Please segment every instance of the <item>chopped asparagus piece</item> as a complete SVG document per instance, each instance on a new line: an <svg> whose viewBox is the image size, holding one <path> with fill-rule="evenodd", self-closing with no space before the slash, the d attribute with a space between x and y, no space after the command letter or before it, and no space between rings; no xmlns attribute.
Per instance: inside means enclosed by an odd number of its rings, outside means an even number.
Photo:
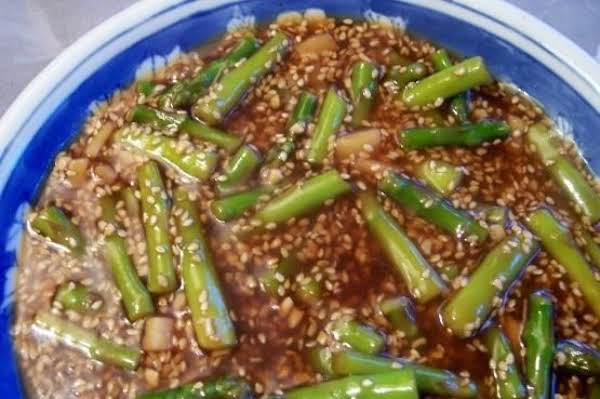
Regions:
<svg viewBox="0 0 600 399"><path fill-rule="evenodd" d="M270 187L260 187L258 188L245 191L216 200L211 203L211 210L214 216L218 219L225 222L235 219L243 215L245 211L257 205L262 197L269 194L272 190Z"/></svg>
<svg viewBox="0 0 600 399"><path fill-rule="evenodd" d="M403 101L409 106L421 106L433 103L439 98L448 98L475 87L492 83L492 79L481 57L472 57L427 77L412 85L408 85L404 90L402 94Z"/></svg>
<svg viewBox="0 0 600 399"><path fill-rule="evenodd" d="M400 131L397 136L398 142L402 147L408 150L413 150L438 146L449 146L453 145L462 146L478 146L485 142L502 139L508 136L510 129L506 123L502 122L483 122L461 126L424 128L413 128Z"/></svg>
<svg viewBox="0 0 600 399"><path fill-rule="evenodd" d="M223 148L229 152L233 152L239 148L243 141L242 138L234 134L225 132L192 119L187 118L179 125L180 131L188 134L193 137L215 145L219 147Z"/></svg>
<svg viewBox="0 0 600 399"><path fill-rule="evenodd" d="M267 268L258 278L261 288L268 294L275 297L282 294L280 291L283 286L284 281L291 278L297 274L300 270L298 262L295 256L291 255L281 259L275 268Z"/></svg>
<svg viewBox="0 0 600 399"><path fill-rule="evenodd" d="M188 305L190 309L197 340L200 347L208 350L228 348L235 345L237 341L235 331L213 263L212 257L201 227L196 208L190 197L189 193L183 188L179 186L174 193L174 213L176 217L178 231L181 237L181 264L184 287Z"/></svg>
<svg viewBox="0 0 600 399"><path fill-rule="evenodd" d="M54 300L62 305L63 309L73 310L82 314L91 313L97 311L102 307L103 301L101 296L89 290L89 288L77 282L66 282L59 286L55 295Z"/></svg>
<svg viewBox="0 0 600 399"><path fill-rule="evenodd" d="M138 185L140 189L143 212L143 221L146 239L146 248L148 255L148 290L155 294L163 294L176 290L177 282L169 233L169 209L167 195L158 165L153 160L145 163L138 169L137 176Z"/></svg>
<svg viewBox="0 0 600 399"><path fill-rule="evenodd" d="M46 332L53 334L65 344L71 346L85 354L92 359L105 363L112 364L128 370L135 370L138 366L141 356L141 349L117 344L107 339L99 337L92 331L82 328L71 322L63 319L48 312L41 312L35 317L34 326Z"/></svg>
<svg viewBox="0 0 600 399"><path fill-rule="evenodd" d="M372 327L353 320L336 320L331 327L331 334L333 338L342 343L347 345L351 348L363 353L374 354L381 352L385 345L385 340L383 336Z"/></svg>
<svg viewBox="0 0 600 399"><path fill-rule="evenodd" d="M40 211L30 223L32 229L59 247L71 253L76 256L80 256L84 253L85 247L85 241L78 227L57 207L51 206Z"/></svg>
<svg viewBox="0 0 600 399"><path fill-rule="evenodd" d="M552 391L552 364L555 350L553 320L553 308L552 301L548 294L544 291L536 291L529 296L527 317L522 334L522 339L526 350L525 363L525 367L528 384L531 388L530 395L530 399L549 399Z"/></svg>
<svg viewBox="0 0 600 399"><path fill-rule="evenodd" d="M388 215L378 203L375 196L367 192L359 194L360 207L364 218L370 231L373 234L397 273L402 277L413 297L420 303L426 303L446 291L447 289L442 279L423 257L415 246L408 238L397 223Z"/></svg>
<svg viewBox="0 0 600 399"><path fill-rule="evenodd" d="M399 90L399 96L403 95L401 90L406 87L408 83L416 81L426 76L427 74L427 68L424 64L420 62L416 62L408 65L404 65L392 67L389 71L386 77L386 80L393 82L395 90Z"/></svg>
<svg viewBox="0 0 600 399"><path fill-rule="evenodd" d="M333 374L338 376L383 373L400 369L406 369L413 370L415 374L416 384L419 391L430 395L447 396L459 398L475 398L478 394L478 386L473 382L462 378L449 371L430 367L408 361L405 359L397 359L349 351L335 352L331 358L331 367Z"/></svg>
<svg viewBox="0 0 600 399"><path fill-rule="evenodd" d="M566 270L568 276L577 283L582 293L588 304L596 316L600 318L600 283L596 278L593 271L577 247L569 230L556 219L548 209L540 208L529 215L527 219L527 224L531 229L540 239L546 251L556 259Z"/></svg>
<svg viewBox="0 0 600 399"><path fill-rule="evenodd" d="M316 209L329 200L332 200L343 194L351 191L351 186L335 170L331 170L310 178L296 185L282 194L268 202L265 207L258 211L256 215L256 219L265 225L272 223L280 223L292 218L301 216Z"/></svg>
<svg viewBox="0 0 600 399"><path fill-rule="evenodd" d="M367 119L373 104L377 85L378 72L377 67L374 63L365 61L358 61L353 65L351 73L351 89L350 91L353 103L352 122L352 126L357 127L361 126L363 120Z"/></svg>
<svg viewBox="0 0 600 399"><path fill-rule="evenodd" d="M238 378L224 377L226 378L220 378L210 381L203 382L199 381L185 384L178 387L156 392L146 393L136 397L139 399L250 399L253 397L251 388L246 381Z"/></svg>
<svg viewBox="0 0 600 399"><path fill-rule="evenodd" d="M313 276L306 276L296 283L294 295L298 300L308 305L315 305L320 301L322 293L322 286L321 282L316 280Z"/></svg>
<svg viewBox="0 0 600 399"><path fill-rule="evenodd" d="M325 347L314 347L309 350L308 355L308 359L311 366L315 371L326 377L333 375L331 360L332 362L332 352L329 348Z"/></svg>
<svg viewBox="0 0 600 399"><path fill-rule="evenodd" d="M582 376L600 376L600 350L578 341L569 339L560 341L556 347L555 357L557 366L560 368Z"/></svg>
<svg viewBox="0 0 600 399"><path fill-rule="evenodd" d="M445 231L451 234L458 239L465 239L470 242L481 242L485 241L488 235L487 230L482 227L473 217L466 212L456 209L449 203L437 195L407 178L388 171L378 183L378 188L406 208L413 212L418 216L423 218L433 223Z"/></svg>
<svg viewBox="0 0 600 399"><path fill-rule="evenodd" d="M187 119L187 115L184 113L175 113L158 110L145 105L138 104L134 106L130 115L130 119L132 122L151 125L154 129L164 129L172 131L177 131L182 122Z"/></svg>
<svg viewBox="0 0 600 399"><path fill-rule="evenodd" d="M511 350L510 343L502 331L495 326L488 329L483 336L484 343L491 357L490 366L495 382L496 395L498 399L522 399L527 398L527 392L523 383L517 367L515 357Z"/></svg>
<svg viewBox="0 0 600 399"><path fill-rule="evenodd" d="M260 153L252 146L248 144L245 144L231 157L224 169L224 174L216 178L218 191L222 194L227 194L235 191L244 185L252 176L259 166L262 160Z"/></svg>
<svg viewBox="0 0 600 399"><path fill-rule="evenodd" d="M514 236L508 237L495 246L486 256L472 275L467 285L460 289L441 310L441 318L445 326L454 334L462 338L467 338L476 333L489 316L496 303L501 303L505 293L537 253L539 248L538 242L532 240L524 234L520 236Z"/></svg>
<svg viewBox="0 0 600 399"><path fill-rule="evenodd" d="M199 99L192 111L194 115L208 124L213 125L221 122L227 113L234 108L252 85L268 73L273 67L286 53L290 45L290 41L285 34L278 32L266 43L248 59L213 84L208 95Z"/></svg>
<svg viewBox="0 0 600 399"><path fill-rule="evenodd" d="M337 92L334 88L330 88L322 105L318 121L311 139L310 146L308 150L307 159L310 163L320 164L327 158L329 151L332 146L335 135L342 123L347 111L347 105L345 101Z"/></svg>
<svg viewBox="0 0 600 399"><path fill-rule="evenodd" d="M552 179L559 185L563 192L576 206L576 210L581 212L593 225L600 220L600 196L589 183L584 176L573 164L569 159L561 154L559 150L560 138L556 134L552 132L542 123L537 123L529 128L527 136L528 142L542 162Z"/></svg>

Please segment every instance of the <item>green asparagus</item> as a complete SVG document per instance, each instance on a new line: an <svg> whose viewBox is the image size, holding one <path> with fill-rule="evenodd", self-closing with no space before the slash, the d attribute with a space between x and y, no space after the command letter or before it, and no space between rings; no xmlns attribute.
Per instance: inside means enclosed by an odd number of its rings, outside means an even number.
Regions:
<svg viewBox="0 0 600 399"><path fill-rule="evenodd" d="M412 363L404 359L394 359L386 357L366 354L357 352L345 351L334 353L331 358L331 367L333 374L338 376L383 373L399 369L406 369L413 370L415 374L416 384L419 391L430 395L443 396L447 396L459 398L475 398L478 394L478 387L474 382L462 378L449 371L430 367L415 363Z"/></svg>
<svg viewBox="0 0 600 399"><path fill-rule="evenodd" d="M142 80L137 82L136 86L136 90L140 95L144 95L146 97L152 97L161 93L165 88L165 86L148 80Z"/></svg>
<svg viewBox="0 0 600 399"><path fill-rule="evenodd" d="M137 396L137 399L252 399L252 391L247 382L239 378L226 377L204 382L202 381L184 384L178 387L161 391L147 393Z"/></svg>
<svg viewBox="0 0 600 399"><path fill-rule="evenodd" d="M599 350L581 342L569 339L558 342L556 348L555 357L557 366L562 369L583 376L591 376L600 377L600 350Z"/></svg>
<svg viewBox="0 0 600 399"><path fill-rule="evenodd" d="M374 63L365 61L358 61L353 65L351 73L351 89L350 91L353 104L352 119L352 126L357 127L361 126L363 120L367 119L374 101L375 92L377 85L378 72L377 67Z"/></svg>
<svg viewBox="0 0 600 399"><path fill-rule="evenodd" d="M386 80L393 83L394 89L399 90L399 96L401 96L402 90L411 82L419 80L427 75L427 67L421 61L407 65L395 66L390 69L386 76Z"/></svg>
<svg viewBox="0 0 600 399"><path fill-rule="evenodd" d="M461 123L464 124L468 122L468 108L466 98L466 93L462 93L450 99L449 110L452 116ZM452 66L452 62L447 53L444 49L439 49L431 56L436 71L441 71Z"/></svg>
<svg viewBox="0 0 600 399"><path fill-rule="evenodd" d="M138 218L141 212L140 205L139 201L135 194L135 188L131 186L127 186L121 190L119 194L120 198L125 204L125 208L129 217L134 218Z"/></svg>
<svg viewBox="0 0 600 399"><path fill-rule="evenodd" d="M101 296L89 290L89 288L80 283L70 281L62 284L58 288L53 300L61 304L62 308L75 311L81 313L90 313L99 310L103 304L103 301Z"/></svg>
<svg viewBox="0 0 600 399"><path fill-rule="evenodd" d="M210 151L202 151L194 147L192 143L188 141L164 136L157 133L148 134L139 129L137 125L132 125L122 129L116 135L116 140L121 143L137 150L149 157L163 164L172 168L190 178L201 180L206 180L211 174L216 166L217 161L217 157L215 153Z"/></svg>
<svg viewBox="0 0 600 399"><path fill-rule="evenodd" d="M395 270L403 279L413 297L420 303L425 303L444 293L447 289L442 279L423 257L415 246L408 238L392 217L388 215L378 203L376 198L373 194L365 192L359 195L361 211L369 229L394 267Z"/></svg>
<svg viewBox="0 0 600 399"><path fill-rule="evenodd" d="M560 137L551 131L542 123L537 123L529 128L527 136L527 140L529 144L535 151L540 160L541 160L552 179L558 184L565 194L575 205L577 210L581 212L589 220L592 225L600 220L600 196L589 183L584 176L573 164L568 158L561 154L559 149L560 141Z"/></svg>
<svg viewBox="0 0 600 399"><path fill-rule="evenodd" d="M568 276L577 283L582 293L588 304L596 316L600 318L600 283L596 278L594 273L582 254L577 247L571 234L568 229L564 226L554 217L550 211L544 208L540 208L529 215L527 219L527 223L530 228L540 239L546 251L556 259L566 270Z"/></svg>
<svg viewBox="0 0 600 399"><path fill-rule="evenodd" d="M420 334L416 321L416 314L414 306L410 298L403 296L391 298L382 301L379 305L380 309L392 326L403 333L405 337L410 339L418 337Z"/></svg>
<svg viewBox="0 0 600 399"><path fill-rule="evenodd" d="M174 193L174 212L181 241L181 267L187 303L190 308L197 341L200 347L206 349L221 349L233 346L237 343L235 331L220 285L217 274L214 268L212 257L199 221L197 209L190 198L190 194L183 188L179 186Z"/></svg>
<svg viewBox="0 0 600 399"><path fill-rule="evenodd" d="M323 162L327 157L336 134L342 123L347 111L347 106L346 102L337 92L335 88L330 88L322 105L317 124L313 133L308 151L307 158L308 162L318 164Z"/></svg>
<svg viewBox="0 0 600 399"><path fill-rule="evenodd" d="M522 399L527 398L527 392L520 375L516 363L516 359L511 349L510 343L503 332L498 328L494 326L485 331L483 338L484 343L490 355L490 366L495 382L496 397L499 399Z"/></svg>
<svg viewBox="0 0 600 399"><path fill-rule="evenodd" d="M424 162L417 167L416 173L417 177L433 188L442 195L446 196L453 192L460 184L464 176L464 172L462 168L440 160L431 160Z"/></svg>
<svg viewBox="0 0 600 399"><path fill-rule="evenodd" d="M85 241L78 227L57 207L53 206L40 210L30 223L31 228L38 233L60 248L69 252L76 256L81 256L85 250Z"/></svg>
<svg viewBox="0 0 600 399"><path fill-rule="evenodd" d="M456 209L452 205L436 194L400 175L388 171L378 183L378 188L406 208L413 212L418 216L433 223L445 231L451 234L458 239L465 239L470 242L481 242L485 241L488 235L487 230L482 227L473 217L466 212Z"/></svg>
<svg viewBox="0 0 600 399"><path fill-rule="evenodd" d="M460 289L441 310L441 318L446 328L459 337L466 338L476 333L488 317L497 303L502 301L505 293L519 276L521 272L538 252L539 246L537 241L532 240L524 234L507 237L493 248L485 257L479 266L472 275L467 285Z"/></svg>
<svg viewBox="0 0 600 399"><path fill-rule="evenodd" d="M187 115L184 113L167 112L159 110L143 105L138 104L131 110L130 119L133 122L143 124L148 124L156 129L165 129L169 131L177 131L182 122L187 119Z"/></svg>
<svg viewBox="0 0 600 399"><path fill-rule="evenodd" d="M159 99L160 108L166 109L183 108L193 105L196 101L221 74L228 68L252 55L258 49L259 45L256 39L252 36L248 36L240 40L240 41L234 48L222 57L212 62L202 69L192 78L175 84L168 89Z"/></svg>
<svg viewBox="0 0 600 399"><path fill-rule="evenodd" d="M226 194L234 192L244 185L252 176L252 175L257 169L262 161L260 153L252 146L248 144L245 144L231 157L224 169L224 173L221 175L216 177L216 184L218 191L222 194Z"/></svg>
<svg viewBox="0 0 600 399"><path fill-rule="evenodd" d="M544 291L538 291L533 293L529 296L527 317L522 334L522 339L526 350L525 363L525 368L528 384L531 388L530 395L530 399L549 399L552 389L552 365L555 347L554 340L553 317L553 308L552 301L548 294Z"/></svg>
<svg viewBox="0 0 600 399"><path fill-rule="evenodd" d="M298 217L303 215L316 209L329 200L332 200L343 194L351 191L351 186L335 170L331 170L310 178L296 185L267 203L255 216L256 220L265 225L283 222L294 217Z"/></svg>
<svg viewBox="0 0 600 399"><path fill-rule="evenodd" d="M599 267L600 267L600 246L593 236L586 231L582 231L583 248L585 252L591 260L592 263Z"/></svg>
<svg viewBox="0 0 600 399"><path fill-rule="evenodd" d="M48 312L41 312L35 317L34 326L57 337L62 342L79 350L92 359L105 363L112 364L128 370L134 370L138 367L141 357L141 349L117 344L107 339L99 337L93 332L80 327L72 322L63 319Z"/></svg>
<svg viewBox="0 0 600 399"><path fill-rule="evenodd" d="M398 370L379 374L357 376L352 376L315 385L294 389L283 394L284 399L392 399L418 399L418 394L415 382L414 372L407 370Z"/></svg>
<svg viewBox="0 0 600 399"><path fill-rule="evenodd" d="M341 319L334 322L331 327L331 334L334 339L346 345L355 350L363 353L374 354L381 352L385 345L385 338L372 327L358 322L354 320L345 320Z"/></svg>
<svg viewBox="0 0 600 399"><path fill-rule="evenodd" d="M259 283L263 291L272 296L284 295L284 282L297 274L300 270L298 262L295 256L291 255L281 259L277 264L275 268L266 268L259 277Z"/></svg>
<svg viewBox="0 0 600 399"><path fill-rule="evenodd" d="M117 230L119 226L116 219L116 210L114 196L106 196L100 199L102 221L111 227L105 227L104 231L108 234L105 239L104 256L111 269L112 276L116 286L120 293L121 297L128 319L133 322L153 313L154 313L154 305L150 294L141 281L127 251L127 247L125 239L118 234Z"/></svg>
<svg viewBox="0 0 600 399"><path fill-rule="evenodd" d="M257 205L263 196L268 195L272 190L268 187L260 187L258 188L252 189L235 194L216 200L211 203L211 210L214 216L218 219L225 222L235 219L243 215L245 211Z"/></svg>
<svg viewBox="0 0 600 399"><path fill-rule="evenodd" d="M158 165L151 160L142 165L137 172L137 179L140 190L143 213L143 221L146 239L146 248L148 256L148 290L155 294L162 294L175 291L177 284L169 233L169 214L167 195Z"/></svg>
<svg viewBox="0 0 600 399"><path fill-rule="evenodd" d="M294 297L298 300L308 305L313 305L317 304L320 300L322 295L322 283L312 276L304 276L303 278L296 282L294 289Z"/></svg>
<svg viewBox="0 0 600 399"><path fill-rule="evenodd" d="M402 98L405 104L409 106L421 106L433 103L439 98L448 98L475 87L492 83L492 79L481 57L473 57L438 72L413 84L406 87L402 94Z"/></svg>
<svg viewBox="0 0 600 399"><path fill-rule="evenodd" d="M462 126L423 128L412 128L399 131L397 138L399 144L404 148L408 150L413 150L437 146L449 146L453 145L462 146L477 146L485 142L506 138L511 130L505 122L482 122Z"/></svg>
<svg viewBox="0 0 600 399"><path fill-rule="evenodd" d="M211 86L208 95L199 99L192 111L194 115L208 124L213 125L221 122L227 113L235 107L251 86L269 72L272 68L286 53L290 45L290 41L285 34L278 32L247 60L226 74Z"/></svg>

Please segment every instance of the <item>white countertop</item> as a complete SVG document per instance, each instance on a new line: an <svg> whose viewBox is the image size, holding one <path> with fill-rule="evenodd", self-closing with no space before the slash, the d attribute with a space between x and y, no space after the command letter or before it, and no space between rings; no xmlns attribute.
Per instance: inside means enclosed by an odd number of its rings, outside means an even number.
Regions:
<svg viewBox="0 0 600 399"><path fill-rule="evenodd" d="M80 36L112 15L132 4L135 0L0 0L0 78L0 116L18 94L31 79L61 51ZM508 0L542 19L564 34L600 61L600 0Z"/></svg>

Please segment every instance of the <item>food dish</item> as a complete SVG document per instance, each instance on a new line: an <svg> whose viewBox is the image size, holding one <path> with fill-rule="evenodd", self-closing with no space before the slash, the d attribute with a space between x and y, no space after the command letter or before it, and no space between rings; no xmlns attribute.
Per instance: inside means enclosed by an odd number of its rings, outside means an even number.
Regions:
<svg viewBox="0 0 600 399"><path fill-rule="evenodd" d="M313 149L313 151L310 151L307 159L310 161L318 161L324 158L327 152L319 149ZM285 212L283 212L283 217L281 212L274 211L276 212L271 212L271 215L264 216L266 222L270 220L274 221L278 221L285 216ZM129 144L132 145L136 143L136 138L134 134L123 133L123 137L129 140ZM159 278L158 281L154 286L157 292L162 285L167 287L170 285L168 280L165 285L164 283L163 285ZM220 113L204 113L204 120L211 116L217 119L220 117ZM388 187L389 192L395 189L393 184L400 185L401 182L397 182L391 181L393 182L388 182L390 187ZM410 145L407 140L409 140L408 135L403 134L400 139L404 142L405 145ZM163 152L162 154L154 152L154 156L159 157L164 156L164 149L159 151ZM198 170L199 173L205 173L201 169L205 169L205 165ZM331 100L332 107L335 108L335 101ZM418 298L419 296L416 291L412 293ZM196 176L199 178L205 177L201 174ZM42 320L41 323L43 324L47 324L47 320L45 321ZM37 228L39 232L43 229L39 226ZM191 171L190 169L189 173L194 173L197 171ZM419 132L421 137L423 134L423 132ZM223 187L224 192L228 188ZM365 202L369 202L367 198L365 198ZM325 106L329 103L327 100ZM248 154L252 154L251 150ZM406 99L407 102L411 100ZM97 302L92 301L93 304ZM77 242L76 238L73 239ZM325 145L327 142L325 139ZM170 160L173 162L173 159ZM321 147L323 146L318 146Z"/></svg>

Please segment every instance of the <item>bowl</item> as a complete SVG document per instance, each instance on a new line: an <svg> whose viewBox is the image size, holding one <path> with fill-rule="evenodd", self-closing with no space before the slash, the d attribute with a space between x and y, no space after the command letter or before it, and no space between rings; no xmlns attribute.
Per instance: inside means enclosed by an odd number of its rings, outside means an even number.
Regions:
<svg viewBox="0 0 600 399"><path fill-rule="evenodd" d="M42 187L54 156L72 141L94 104L107 98L117 89L128 85L140 74L161 66L180 51L187 51L216 36L236 23L270 21L283 11L319 8L329 15L374 18L388 17L413 32L463 55L482 55L497 79L517 86L541 104L565 134L572 134L592 169L600 174L600 145L596 139L600 125L600 66L582 50L548 26L523 11L500 0L343 0L146 0L138 3L113 17L84 36L60 55L33 80L15 101L0 121L0 260L0 286L3 290L0 306L0 398L24 398L24 392L11 342L10 326L14 308L12 293L16 271L15 262L24 225L24 215Z"/></svg>

